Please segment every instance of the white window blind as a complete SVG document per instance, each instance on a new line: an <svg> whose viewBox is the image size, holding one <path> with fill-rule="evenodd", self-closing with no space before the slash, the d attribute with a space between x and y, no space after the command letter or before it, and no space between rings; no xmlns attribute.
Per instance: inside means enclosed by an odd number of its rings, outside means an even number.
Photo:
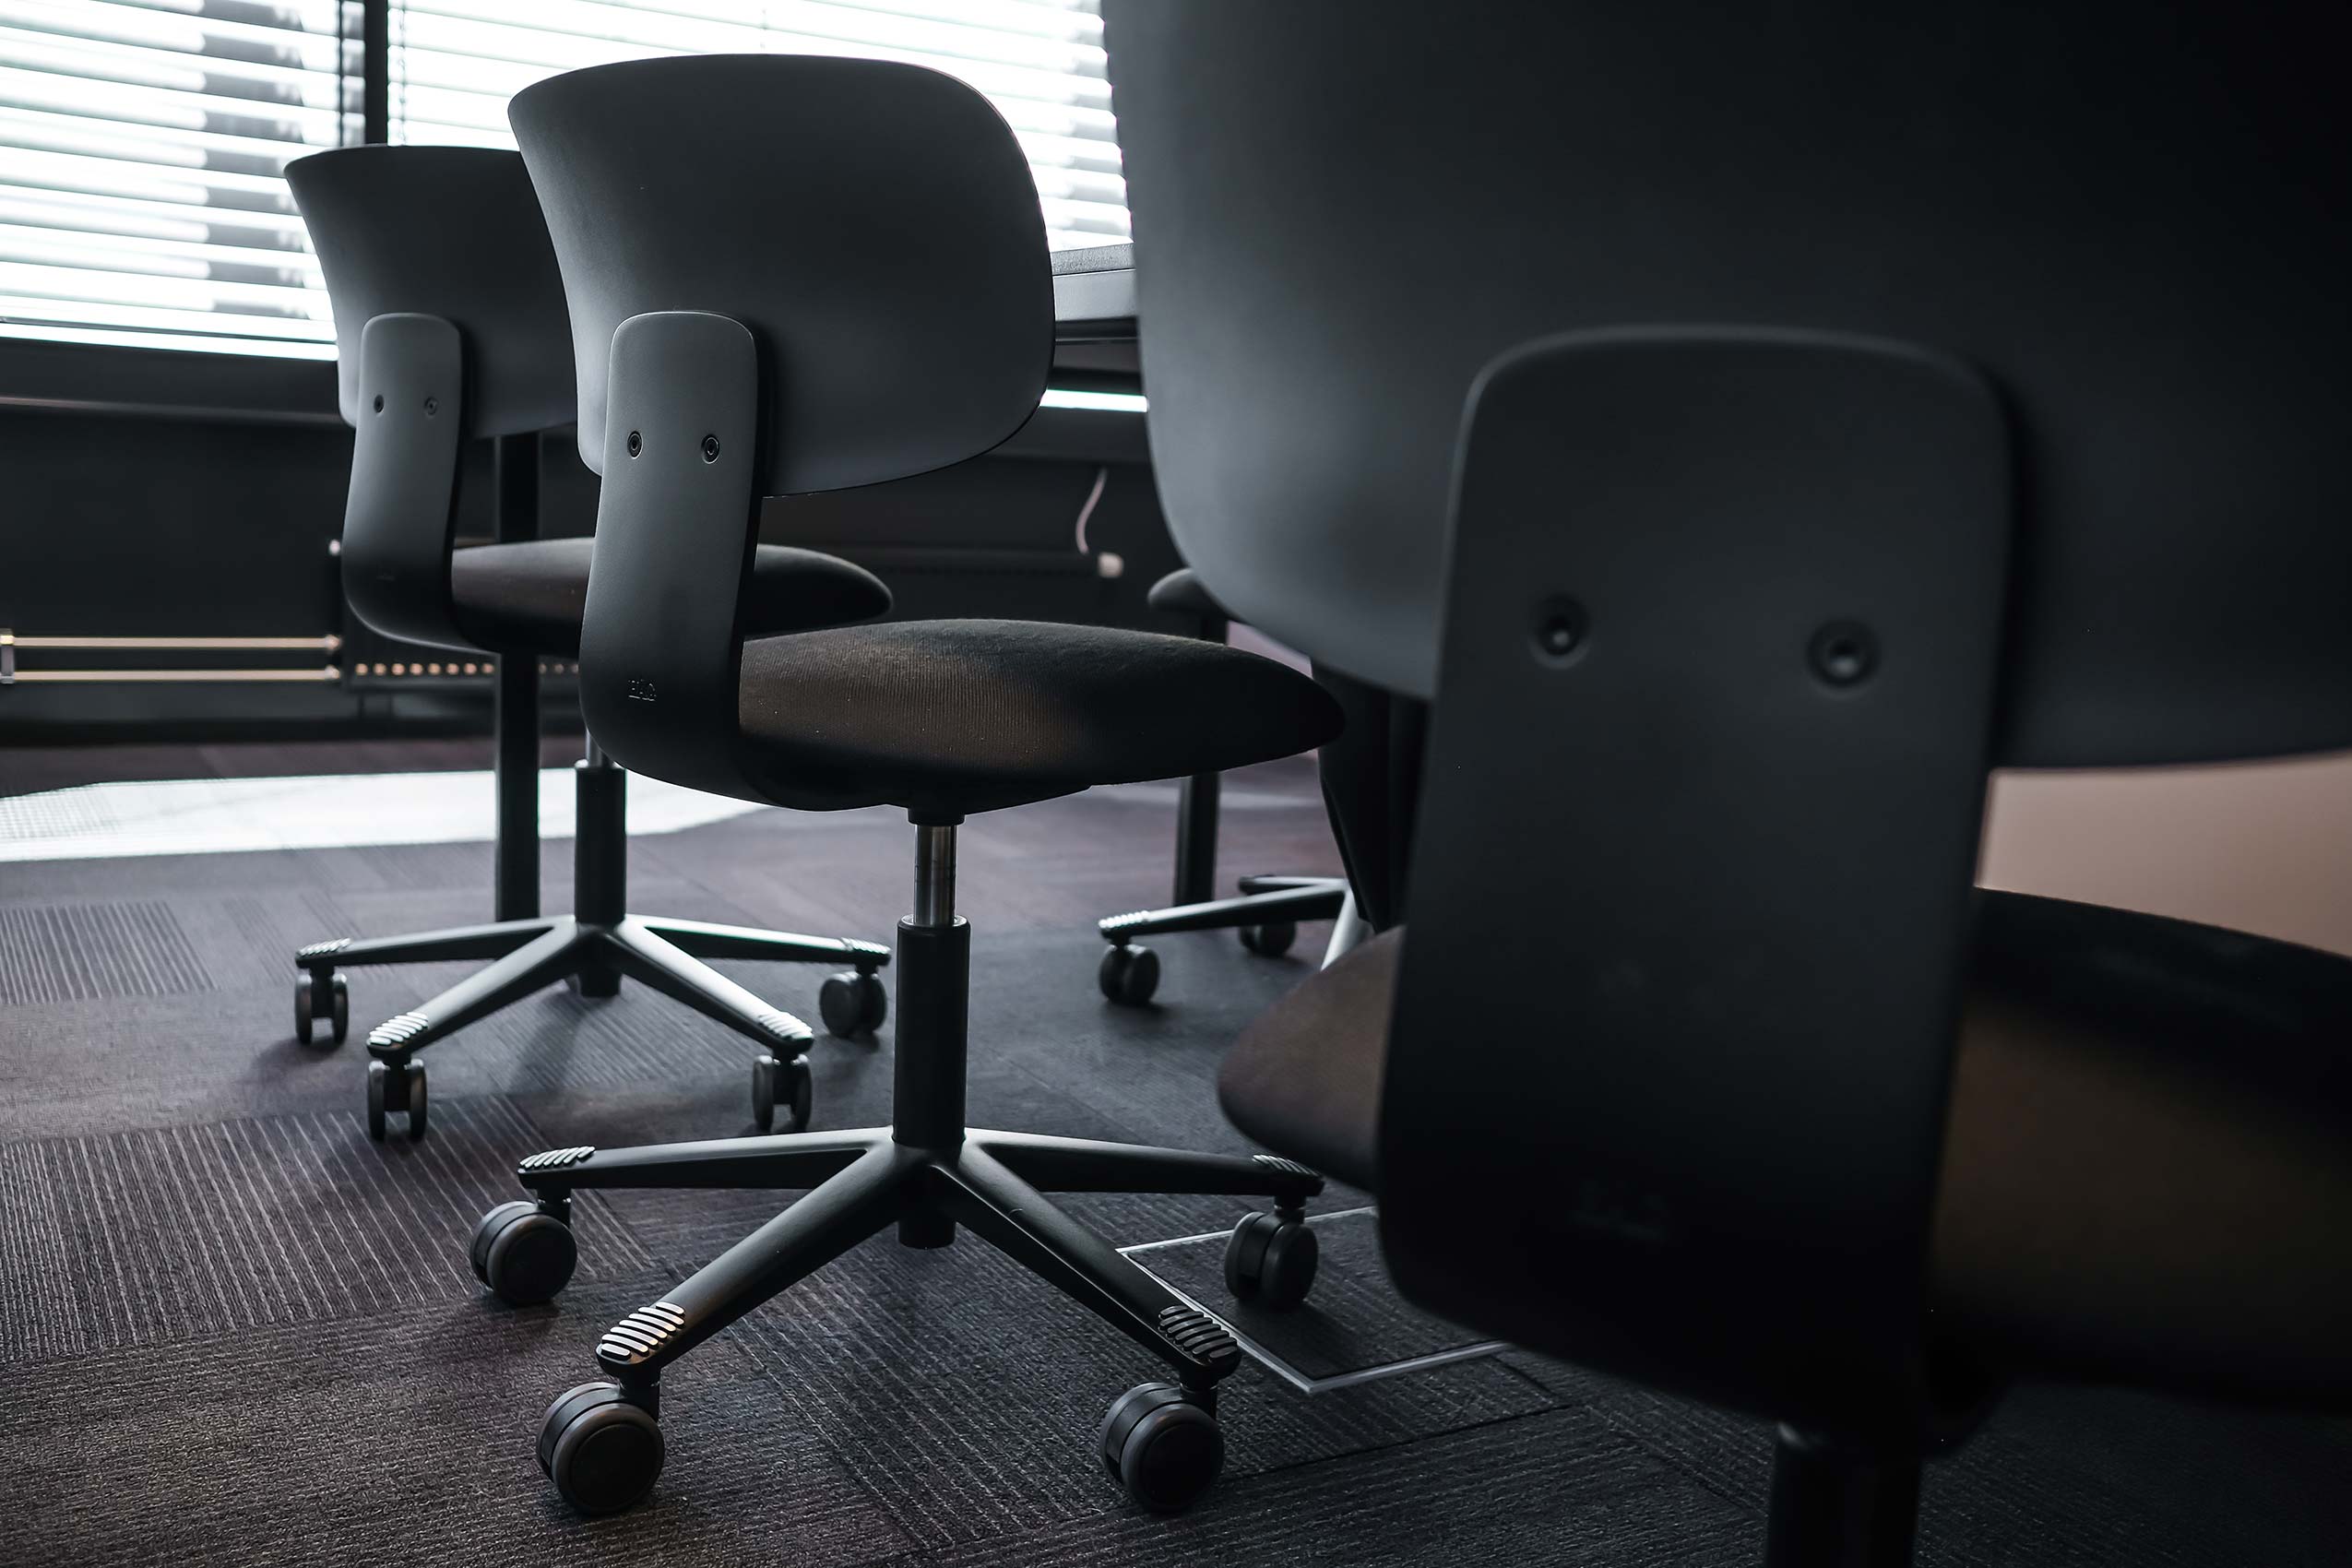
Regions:
<svg viewBox="0 0 2352 1568"><path fill-rule="evenodd" d="M329 359L333 336L322 279L281 173L292 157L362 139L361 0L0 0L0 336ZM768 51L906 60L950 72L987 94L1006 116L1027 152L1056 248L1123 242L1129 228L1095 0L388 0L389 125L394 142L511 145L505 103L529 82L576 66L659 53Z"/></svg>
<svg viewBox="0 0 2352 1568"><path fill-rule="evenodd" d="M361 7L356 0L0 0L0 336L330 359L334 348L323 281L281 172L285 162L307 152L362 139Z"/></svg>
<svg viewBox="0 0 2352 1568"><path fill-rule="evenodd" d="M833 54L908 61L953 74L990 97L1019 137L1037 182L1051 241L1057 249L1123 242L1129 232L1096 0L391 0L389 134L393 142L512 145L505 107L513 93L544 77L590 65L659 54L766 52Z"/></svg>

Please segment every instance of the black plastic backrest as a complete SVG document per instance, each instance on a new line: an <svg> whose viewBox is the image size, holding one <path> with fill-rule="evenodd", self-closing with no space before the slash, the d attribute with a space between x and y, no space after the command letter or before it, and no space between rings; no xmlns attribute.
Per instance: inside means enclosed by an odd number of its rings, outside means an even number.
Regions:
<svg viewBox="0 0 2352 1568"><path fill-rule="evenodd" d="M1379 1153L1384 1252L1411 1298L1492 1334L1814 1429L1907 1440L1966 1413L1925 1341L1924 1271L1994 707L2011 536L2012 442L1999 398L1969 368L1905 346L1808 334L1681 330L1570 334L1506 354L1475 386L1462 436L1438 681L1386 1067Z"/></svg>
<svg viewBox="0 0 2352 1568"><path fill-rule="evenodd" d="M572 420L575 398L570 330L554 255L521 157L503 149L369 145L317 153L289 163L285 172L323 268L335 315L339 353L339 404L345 422L358 426L366 405L361 390L362 336L370 319L388 314L443 317L459 329L467 357L466 436L491 436L547 429Z"/></svg>
<svg viewBox="0 0 2352 1568"><path fill-rule="evenodd" d="M700 311L731 316L751 329L763 361L759 493L782 494L856 486L931 470L990 449L1032 415L1043 388L1053 333L1051 271L1041 210L1019 145L987 99L945 75L894 63L787 55L719 55L627 62L569 73L525 89L508 110L561 255L576 333L582 459L602 471L610 347L622 321L651 312Z"/></svg>
<svg viewBox="0 0 2352 1568"><path fill-rule="evenodd" d="M1111 0L1106 30L1136 233L1139 302L1158 478L1180 549L1232 613L1337 669L1423 696L1435 681L1446 488L1463 401L1479 370L1512 346L1562 329L1717 323L1852 332L1919 344L1983 368L2017 409L2021 554L1997 755L2010 764L2121 764L2241 756L2352 745L2352 99L2340 83L2348 17L2344 7L2213 0L1974 0L1926 8L1855 0L1726 7L1701 0L1449 7L1443 17L1408 0Z"/></svg>
<svg viewBox="0 0 2352 1568"><path fill-rule="evenodd" d="M957 461L992 447L1031 416L1042 393L1052 338L1051 277L1040 208L1019 144L988 100L954 78L915 66L829 57L711 56L630 62L554 77L517 95L509 114L550 222L577 334L583 459L604 477L581 646L581 702L591 731L627 767L712 792L767 799L739 742L742 583L757 537L761 497L890 481Z"/></svg>
<svg viewBox="0 0 2352 1568"><path fill-rule="evenodd" d="M473 647L456 624L450 588L459 448L467 437L512 435L562 424L572 417L574 378L561 276L520 155L490 148L370 146L318 153L289 164L286 173L321 261L337 322L340 413L356 430L353 468L341 542L340 571L347 600L361 621L383 635L447 647Z"/></svg>

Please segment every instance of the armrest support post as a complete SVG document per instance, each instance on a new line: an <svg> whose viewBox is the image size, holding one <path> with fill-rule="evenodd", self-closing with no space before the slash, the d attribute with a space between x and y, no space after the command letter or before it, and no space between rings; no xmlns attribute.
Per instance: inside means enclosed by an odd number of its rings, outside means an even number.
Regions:
<svg viewBox="0 0 2352 1568"><path fill-rule="evenodd" d="M1970 368L1907 345L1813 334L1716 329L1582 333L1529 343L1493 362L1472 389L1459 452L1439 673L1384 1090L1381 1161L1385 1247L1401 1285L1420 1302L1492 1333L1711 1400L1871 1442L1907 1442L1949 1401L1930 1372L1924 1280L2009 588L2010 442L1999 398Z"/></svg>
<svg viewBox="0 0 2352 1568"><path fill-rule="evenodd" d="M371 628L387 636L445 647L471 648L455 626L449 568L456 518L457 459L464 429L464 348L457 327L439 316L398 312L375 316L364 325L353 463L339 557L344 592L355 614Z"/></svg>
<svg viewBox="0 0 2352 1568"><path fill-rule="evenodd" d="M659 312L624 320L612 340L602 486L582 636L579 688L588 728L614 760L632 770L714 793L764 800L741 771L739 690L742 633L739 603L757 537L761 377L757 347L748 328L730 317L703 312Z"/></svg>

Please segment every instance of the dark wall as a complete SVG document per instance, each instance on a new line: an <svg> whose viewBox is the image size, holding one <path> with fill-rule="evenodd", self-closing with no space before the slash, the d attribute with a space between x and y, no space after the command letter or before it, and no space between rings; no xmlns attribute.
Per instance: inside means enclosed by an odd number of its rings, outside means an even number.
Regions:
<svg viewBox="0 0 2352 1568"><path fill-rule="evenodd" d="M52 634L294 635L332 631L334 617L324 591L350 459L351 437L340 427L275 426L0 410L0 474L5 476L6 521L0 534L0 625Z"/></svg>
<svg viewBox="0 0 2352 1568"><path fill-rule="evenodd" d="M0 339L0 626L28 636L321 636L346 630L330 549L339 529L350 454L350 435L334 415L332 365ZM770 502L763 538L835 551L861 562L891 583L901 616L995 615L1185 630L1144 607L1148 585L1176 563L1149 476L1140 415L1047 410L996 453L935 474L860 491ZM366 673L332 685L250 683L18 684L0 688L0 742L330 730L362 734L487 723L487 678L378 680ZM597 486L564 430L541 444L541 529L547 536L592 532ZM319 666L322 654L21 653L22 667ZM491 451L486 444L468 453L459 505L461 538L491 535ZM1099 472L1109 473L1079 553L1075 523ZM564 682L551 684L551 721L562 722ZM1123 561L1123 573L1105 576L1105 552ZM367 643L369 668L394 656Z"/></svg>

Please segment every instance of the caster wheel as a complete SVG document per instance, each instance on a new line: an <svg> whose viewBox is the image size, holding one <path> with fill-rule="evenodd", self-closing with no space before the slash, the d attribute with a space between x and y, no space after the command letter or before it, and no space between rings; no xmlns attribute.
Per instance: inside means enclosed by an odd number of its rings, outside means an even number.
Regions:
<svg viewBox="0 0 2352 1568"><path fill-rule="evenodd" d="M1286 1221L1272 1214L1255 1212L1246 1215L1231 1233L1224 1261L1226 1283L1237 1300L1279 1310L1293 1308L1305 1301L1316 1276L1320 1247L1313 1230L1302 1222Z"/></svg>
<svg viewBox="0 0 2352 1568"><path fill-rule="evenodd" d="M339 1045L349 1038L349 1002L347 979L339 970L323 977L314 972L306 972L296 978L294 1005L294 1038L304 1046L314 1043L315 1024L324 1020L328 1026L330 1045Z"/></svg>
<svg viewBox="0 0 2352 1568"><path fill-rule="evenodd" d="M1298 928L1295 922L1280 921L1255 925L1244 925L1239 929L1240 939L1246 949L1258 956L1269 957L1278 956L1288 952L1296 941Z"/></svg>
<svg viewBox="0 0 2352 1568"><path fill-rule="evenodd" d="M1137 1503L1158 1512L1175 1512L1190 1507L1206 1492L1221 1470L1225 1442L1213 1414L1174 1384L1150 1382L1130 1390L1111 1406L1099 1430L1101 1453L1110 1474Z"/></svg>
<svg viewBox="0 0 2352 1568"><path fill-rule="evenodd" d="M369 1063L367 1077L367 1123L370 1136L380 1143L386 1139L388 1114L404 1111L408 1118L407 1135L410 1142L422 1140L427 1129L427 1088L423 1065L412 1063L396 1071L382 1060Z"/></svg>
<svg viewBox="0 0 2352 1568"><path fill-rule="evenodd" d="M819 990L819 1013L828 1032L837 1037L848 1038L876 1033L887 1016L888 992L878 976L870 972L849 971L829 976Z"/></svg>
<svg viewBox="0 0 2352 1568"><path fill-rule="evenodd" d="M1108 948L1099 968L1098 978L1103 995L1112 1003L1126 1006L1147 1005L1155 992L1159 976L1159 965L1157 954L1146 946L1132 944Z"/></svg>
<svg viewBox="0 0 2352 1568"><path fill-rule="evenodd" d="M754 1119L762 1133L773 1131L779 1105L784 1111L787 1132L797 1133L805 1130L811 1116L813 1098L813 1075L805 1060L798 1057L786 1061L765 1051L754 1059L753 1069L753 1107Z"/></svg>
<svg viewBox="0 0 2352 1568"><path fill-rule="evenodd" d="M566 1503L584 1514L594 1515L621 1512L642 1501L652 1490L663 1467L667 1447L653 1413L631 1400L618 1384L597 1381L574 1387L556 1398L547 1412L538 1443L539 1463Z"/></svg>
<svg viewBox="0 0 2352 1568"><path fill-rule="evenodd" d="M576 1264L576 1247L570 1227L528 1201L512 1201L491 1209L476 1226L469 1246L470 1264L478 1278L502 1300L515 1306L537 1306L553 1299L570 1280Z"/></svg>

